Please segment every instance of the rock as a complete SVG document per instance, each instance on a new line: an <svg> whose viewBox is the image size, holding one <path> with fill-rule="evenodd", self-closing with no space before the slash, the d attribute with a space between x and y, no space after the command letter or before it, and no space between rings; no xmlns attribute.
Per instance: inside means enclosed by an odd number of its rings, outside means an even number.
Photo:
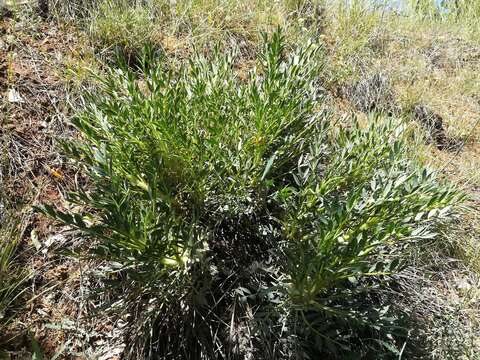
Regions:
<svg viewBox="0 0 480 360"><path fill-rule="evenodd" d="M7 96L8 102L13 103L23 103L24 101L19 92L12 88L7 92Z"/></svg>

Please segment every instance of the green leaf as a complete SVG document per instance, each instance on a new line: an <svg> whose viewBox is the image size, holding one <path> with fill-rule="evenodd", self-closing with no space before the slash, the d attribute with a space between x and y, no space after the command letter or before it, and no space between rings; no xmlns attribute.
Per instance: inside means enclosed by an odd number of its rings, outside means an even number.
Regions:
<svg viewBox="0 0 480 360"><path fill-rule="evenodd" d="M30 335L31 341L32 360L43 360L43 351L40 345L33 335Z"/></svg>
<svg viewBox="0 0 480 360"><path fill-rule="evenodd" d="M269 172L275 160L276 156L274 153L269 159L267 163L261 178L262 182L263 181Z"/></svg>

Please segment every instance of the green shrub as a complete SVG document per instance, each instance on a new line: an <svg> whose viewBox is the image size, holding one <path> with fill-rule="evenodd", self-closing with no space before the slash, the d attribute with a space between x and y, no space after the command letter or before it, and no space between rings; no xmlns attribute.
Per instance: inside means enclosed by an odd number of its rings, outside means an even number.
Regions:
<svg viewBox="0 0 480 360"><path fill-rule="evenodd" d="M375 117L365 130L355 123L343 130L331 126L331 117L322 109L323 99L316 83L322 68L322 51L312 43L287 56L282 35L278 30L266 43L255 68L246 80L235 75L235 56L216 54L212 60L197 56L181 69L171 69L151 51L145 51L140 72L117 68L101 80L101 92L85 95L86 109L73 120L83 140L64 144L65 151L81 168L90 186L79 186L70 196L70 203L83 212L61 212L46 206L42 211L77 229L92 240L86 255L107 261L106 289L116 300L110 307L130 321L130 356L161 358L222 358L236 355L267 359L319 354L343 354L347 351L357 351L370 340L352 341L365 328L379 345L388 340L378 326L390 321L385 307L375 312L376 299L369 299L369 278L380 281L396 270L402 254L413 240L431 236L437 223L450 215L450 204L461 197L452 189L438 184L433 173L420 168L409 156L401 125ZM353 300L363 294L360 303Z"/></svg>

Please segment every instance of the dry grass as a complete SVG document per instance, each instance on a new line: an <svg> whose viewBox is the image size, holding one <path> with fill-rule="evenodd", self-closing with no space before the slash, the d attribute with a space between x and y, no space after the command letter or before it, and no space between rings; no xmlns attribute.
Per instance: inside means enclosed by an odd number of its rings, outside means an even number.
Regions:
<svg viewBox="0 0 480 360"><path fill-rule="evenodd" d="M289 20L301 10L296 1L280 1L252 0L243 1L223 0L215 0L199 1L195 0L172 2L160 0L152 0L139 3L120 0L101 0L92 10L92 18L88 25L88 32L95 47L102 53L119 48L129 56L134 56L146 44L152 44L162 48L171 55L184 56L191 54L194 47L207 49L213 45L219 43L226 48L238 46L244 57L251 58L261 38L261 32L270 32L278 26L295 28L299 27Z"/></svg>

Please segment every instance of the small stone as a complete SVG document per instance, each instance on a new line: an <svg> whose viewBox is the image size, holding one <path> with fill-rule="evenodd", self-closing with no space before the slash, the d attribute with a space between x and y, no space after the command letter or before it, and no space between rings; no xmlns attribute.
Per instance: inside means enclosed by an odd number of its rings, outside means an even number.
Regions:
<svg viewBox="0 0 480 360"><path fill-rule="evenodd" d="M12 89L9 90L7 94L8 101L11 103L23 103L24 101L19 92L12 88Z"/></svg>

